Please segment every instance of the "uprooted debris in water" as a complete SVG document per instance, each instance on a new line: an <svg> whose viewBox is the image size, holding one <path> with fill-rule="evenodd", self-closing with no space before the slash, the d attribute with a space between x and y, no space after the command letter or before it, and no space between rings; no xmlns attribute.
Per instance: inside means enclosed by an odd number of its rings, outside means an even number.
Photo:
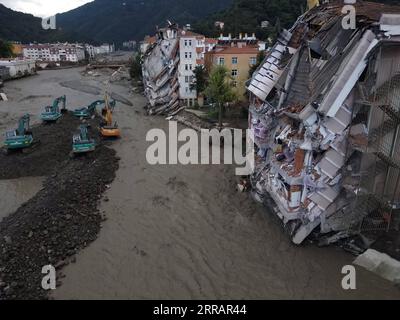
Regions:
<svg viewBox="0 0 400 320"><path fill-rule="evenodd" d="M42 140L40 146L31 153L20 153L0 156L1 179L18 178L18 177L48 175L43 188L37 195L22 206L14 213L5 218L0 224L0 299L46 299L48 292L41 289L42 267L50 264L59 269L69 261L80 250L96 239L103 218L97 207L103 193L114 179L119 164L114 150L108 148L99 142L95 152L74 159L69 156L72 145L72 133L76 130L78 121L68 113L56 124L33 127L33 134ZM91 120L92 130L96 130L99 119Z"/></svg>

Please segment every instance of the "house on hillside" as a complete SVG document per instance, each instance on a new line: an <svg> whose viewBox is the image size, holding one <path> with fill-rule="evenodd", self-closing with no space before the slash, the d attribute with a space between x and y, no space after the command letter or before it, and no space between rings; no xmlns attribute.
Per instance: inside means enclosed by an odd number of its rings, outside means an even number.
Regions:
<svg viewBox="0 0 400 320"><path fill-rule="evenodd" d="M354 4L357 22L355 30L343 28L343 1L335 0L315 7L300 17L290 30L284 30L260 67L254 74L248 86L250 96L249 125L254 134L257 156L256 170L252 178L255 198L274 210L284 224L294 243L301 244L314 230L327 244L354 234L363 234L369 237L394 228L399 215L400 203L400 7L362 1Z"/></svg>

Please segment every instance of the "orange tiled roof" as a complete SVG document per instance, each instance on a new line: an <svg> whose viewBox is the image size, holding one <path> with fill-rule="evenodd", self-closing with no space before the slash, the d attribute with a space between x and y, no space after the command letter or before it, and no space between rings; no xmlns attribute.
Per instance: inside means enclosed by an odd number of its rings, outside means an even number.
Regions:
<svg viewBox="0 0 400 320"><path fill-rule="evenodd" d="M259 51L259 49L258 47L250 46L245 46L243 47L218 47L214 49L209 52L211 54L255 54L257 55Z"/></svg>

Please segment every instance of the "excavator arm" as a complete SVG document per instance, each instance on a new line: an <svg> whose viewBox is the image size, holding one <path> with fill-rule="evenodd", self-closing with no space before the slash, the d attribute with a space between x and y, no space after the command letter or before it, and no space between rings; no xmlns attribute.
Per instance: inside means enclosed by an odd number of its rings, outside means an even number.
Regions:
<svg viewBox="0 0 400 320"><path fill-rule="evenodd" d="M29 130L29 128L30 116L27 114L22 117L21 117L19 121L19 125L17 131L18 135L22 136L26 134Z"/></svg>

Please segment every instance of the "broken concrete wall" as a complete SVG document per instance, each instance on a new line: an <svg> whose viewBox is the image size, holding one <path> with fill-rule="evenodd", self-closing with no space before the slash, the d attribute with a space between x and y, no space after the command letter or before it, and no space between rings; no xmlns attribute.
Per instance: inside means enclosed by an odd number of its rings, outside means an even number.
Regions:
<svg viewBox="0 0 400 320"><path fill-rule="evenodd" d="M179 53L179 48L178 29L176 25L171 25L166 28L158 30L157 39L155 44L151 45L144 55L143 70L143 79L146 96L149 102L148 110L150 114L170 114L179 109L179 90L178 75Z"/></svg>
<svg viewBox="0 0 400 320"><path fill-rule="evenodd" d="M399 133L400 97L395 79L400 78L397 70L400 59L400 38L397 34L400 6L387 6L380 4L365 2L355 4L359 29L347 30L342 27L342 1L331 1L304 14L289 31L284 31L260 68L255 72L248 88L251 95L250 102L249 125L254 134L257 153L257 169L252 179L256 197L259 201L265 201L266 197L272 198L276 205L276 212L286 225L295 243L300 245L317 227L320 235L336 232L349 232L353 226L361 223L370 210L377 210L372 206L361 208L360 203L366 203L364 196L379 198L378 203L387 203L390 197L390 206L399 201L400 188L396 154ZM364 165L370 159L374 168L382 161L387 162L386 169L370 171ZM385 78L377 68L384 61L390 71ZM370 98L378 96L381 91L384 102L374 103ZM379 137L379 148L373 148L372 139L375 135ZM362 177L366 170L370 186L366 185ZM382 20L385 24L380 30L374 26ZM387 145L387 151L382 152L382 145Z"/></svg>

